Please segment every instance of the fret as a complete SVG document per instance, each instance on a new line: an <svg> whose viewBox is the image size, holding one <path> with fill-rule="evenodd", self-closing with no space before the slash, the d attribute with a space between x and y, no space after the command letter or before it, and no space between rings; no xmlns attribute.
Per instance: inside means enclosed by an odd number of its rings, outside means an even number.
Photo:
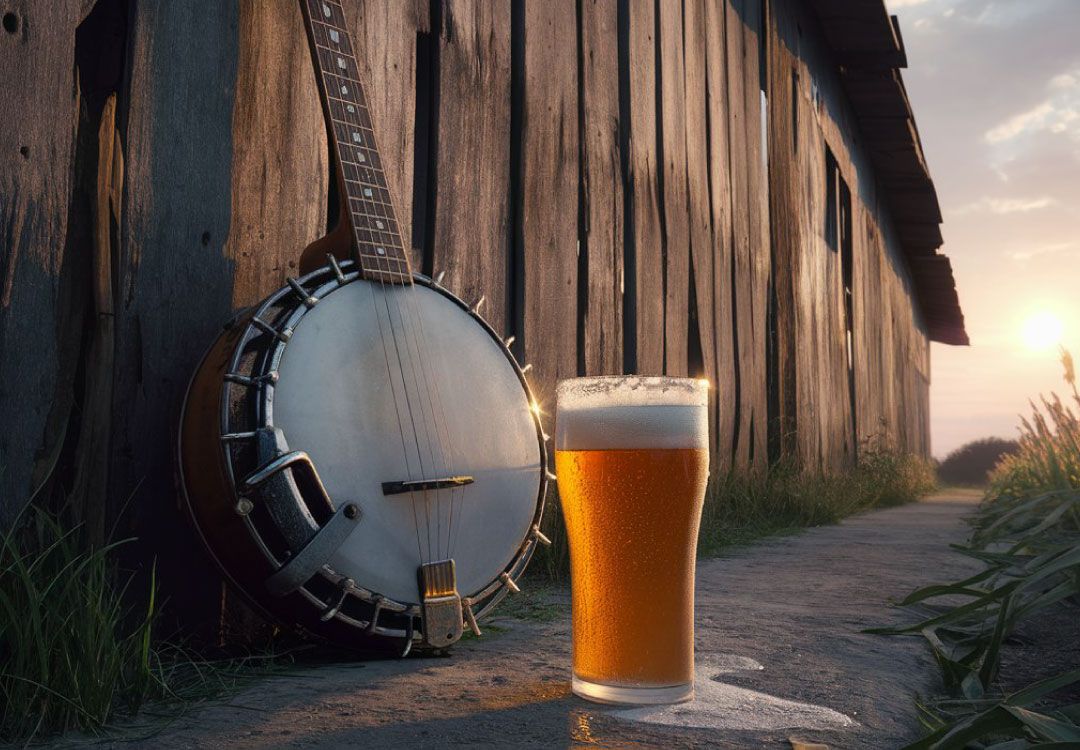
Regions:
<svg viewBox="0 0 1080 750"><path fill-rule="evenodd" d="M335 121L363 130L369 135L374 133L371 121L365 109L352 102L330 97L329 106Z"/></svg>
<svg viewBox="0 0 1080 750"><path fill-rule="evenodd" d="M319 49L317 53L319 57L324 73L331 72L335 75L354 85L359 85L359 74L356 61L354 57L343 52L330 49Z"/></svg>
<svg viewBox="0 0 1080 750"><path fill-rule="evenodd" d="M404 257L385 254L380 256L375 252L368 252L360 251L358 254L360 258L382 264L389 270L397 270L401 272L405 272L407 268L408 264Z"/></svg>
<svg viewBox="0 0 1080 750"><path fill-rule="evenodd" d="M344 12L341 5L331 0L308 0L308 5L312 20L331 26L338 30L344 30L348 28L344 18Z"/></svg>
<svg viewBox="0 0 1080 750"><path fill-rule="evenodd" d="M354 52L350 35L348 31L335 28L316 20L313 25L316 47L321 49L352 56Z"/></svg>
<svg viewBox="0 0 1080 750"><path fill-rule="evenodd" d="M384 234L390 237L395 237L399 235L397 228L396 222L389 218L360 212L354 212L354 216L357 220L356 224L358 229L362 228L369 231Z"/></svg>

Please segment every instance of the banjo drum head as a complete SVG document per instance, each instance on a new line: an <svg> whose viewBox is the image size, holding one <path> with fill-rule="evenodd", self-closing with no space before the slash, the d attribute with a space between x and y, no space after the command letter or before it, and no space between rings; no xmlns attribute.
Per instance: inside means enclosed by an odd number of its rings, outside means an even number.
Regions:
<svg viewBox="0 0 1080 750"><path fill-rule="evenodd" d="M420 602L417 574L420 564L450 558L455 561L458 591L464 596L474 594L496 579L518 552L533 523L543 471L536 427L527 393L499 342L453 299L425 286L385 286L362 279L335 289L303 315L282 352L267 421L282 431L290 449L308 453L335 507L351 501L361 508L360 523L326 564L337 573L374 592L403 603ZM453 488L384 494L383 483L439 479L468 476L474 482Z"/></svg>

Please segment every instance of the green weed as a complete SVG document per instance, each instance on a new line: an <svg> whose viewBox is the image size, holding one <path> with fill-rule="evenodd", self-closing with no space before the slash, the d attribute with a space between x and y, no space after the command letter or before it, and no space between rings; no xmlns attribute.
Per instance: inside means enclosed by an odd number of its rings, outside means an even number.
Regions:
<svg viewBox="0 0 1080 750"><path fill-rule="evenodd" d="M1057 396L1041 400L1041 409L1033 404L1032 418L1023 420L1017 452L1003 458L991 474L990 489L975 518L970 543L958 550L985 563L985 570L962 581L925 587L911 593L900 604L921 614L920 620L905 626L871 631L889 634L921 634L929 642L951 695L928 707L930 734L909 749L959 750L966 747L1009 748L1080 746L1080 703L1054 701L1054 694L1080 682L1080 669L1048 677L1020 691L1004 694L996 689L1002 649L1019 624L1080 596L1080 420L1072 409L1080 406L1071 356L1062 351L1062 361L1073 407Z"/></svg>

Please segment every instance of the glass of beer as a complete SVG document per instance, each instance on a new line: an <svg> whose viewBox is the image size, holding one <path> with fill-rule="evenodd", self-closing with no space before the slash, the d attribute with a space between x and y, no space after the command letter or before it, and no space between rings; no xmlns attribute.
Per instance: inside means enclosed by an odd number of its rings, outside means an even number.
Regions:
<svg viewBox="0 0 1080 750"><path fill-rule="evenodd" d="M558 385L555 446L558 486L569 540L572 596L573 693L593 701L624 704L658 704L683 702L692 698L694 666L694 584L697 537L708 476L708 381L682 378L617 376L565 379Z"/></svg>

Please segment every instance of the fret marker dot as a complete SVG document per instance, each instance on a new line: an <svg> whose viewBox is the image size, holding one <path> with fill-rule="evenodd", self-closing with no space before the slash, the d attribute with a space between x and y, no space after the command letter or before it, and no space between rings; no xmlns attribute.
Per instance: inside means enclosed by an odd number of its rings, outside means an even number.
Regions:
<svg viewBox="0 0 1080 750"><path fill-rule="evenodd" d="M350 113L355 113L355 108L352 104L347 106L347 111Z"/></svg>
<svg viewBox="0 0 1080 750"><path fill-rule="evenodd" d="M340 90L342 94L347 94L348 92L348 87L343 85L344 86L341 86Z"/></svg>
<svg viewBox="0 0 1080 750"><path fill-rule="evenodd" d="M332 12L329 6L324 3L322 7L324 15L328 18L332 17Z"/></svg>
<svg viewBox="0 0 1080 750"><path fill-rule="evenodd" d="M335 30L331 30L329 34L331 40L336 44L340 43L340 37L339 33Z"/></svg>
<svg viewBox="0 0 1080 750"><path fill-rule="evenodd" d="M364 195L367 197L372 197L373 194L371 189L369 188L364 188Z"/></svg>
<svg viewBox="0 0 1080 750"><path fill-rule="evenodd" d="M366 158L364 154L358 154L358 159L359 163L363 163L366 162Z"/></svg>
<svg viewBox="0 0 1080 750"><path fill-rule="evenodd" d="M378 229L382 229L385 227L384 223L380 220L376 220L376 225Z"/></svg>
<svg viewBox="0 0 1080 750"><path fill-rule="evenodd" d="M346 63L344 59L338 56L337 61L338 67L343 70L347 69Z"/></svg>
<svg viewBox="0 0 1080 750"><path fill-rule="evenodd" d="M352 138L354 142L360 143L362 142L361 135L357 132L354 131L352 134Z"/></svg>

